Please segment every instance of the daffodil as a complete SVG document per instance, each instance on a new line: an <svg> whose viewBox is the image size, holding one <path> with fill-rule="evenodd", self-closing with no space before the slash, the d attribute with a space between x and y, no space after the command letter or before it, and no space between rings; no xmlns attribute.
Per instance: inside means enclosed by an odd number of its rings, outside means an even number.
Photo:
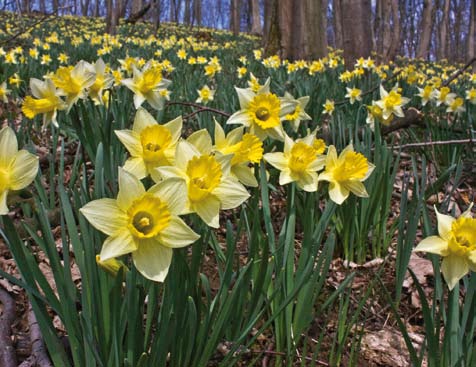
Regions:
<svg viewBox="0 0 476 367"><path fill-rule="evenodd" d="M67 110L69 110L78 100L87 98L88 94L88 88L95 82L95 72L93 66L82 60L73 68L69 67L60 67L51 78L55 85L66 97Z"/></svg>
<svg viewBox="0 0 476 367"><path fill-rule="evenodd" d="M95 74L95 78L94 82L90 87L89 92L89 96L94 102L97 105L103 104L103 98L102 100L104 90L111 88L114 82L114 78L112 75L105 72L106 66L103 60L99 58L94 65Z"/></svg>
<svg viewBox="0 0 476 367"><path fill-rule="evenodd" d="M324 113L329 114L327 115L332 116L333 113L335 109L335 105L334 101L332 101L328 99L325 100L327 101L323 104L324 112Z"/></svg>
<svg viewBox="0 0 476 367"><path fill-rule="evenodd" d="M474 88L472 88L466 91L466 99L472 104L476 104L476 89Z"/></svg>
<svg viewBox="0 0 476 367"><path fill-rule="evenodd" d="M180 180L165 180L146 191L140 181L133 175L124 170L119 169L119 190L117 199L105 198L90 202L79 210L93 226L108 236L103 245L99 255L102 263L126 254L131 253L135 267L145 277L154 281L164 282L170 265L174 248L184 247L196 241L200 237L194 231L189 228L179 216L184 210L186 198L182 191L182 184Z"/></svg>
<svg viewBox="0 0 476 367"><path fill-rule="evenodd" d="M158 124L152 116L144 108L138 108L133 125L132 130L116 130L115 134L127 149L131 156L125 163L124 169L130 172L140 179L152 174L153 178L156 173L155 167L173 165L174 161L176 145L180 137L182 128L182 117L180 116L173 120L163 125Z"/></svg>
<svg viewBox="0 0 476 367"><path fill-rule="evenodd" d="M304 96L296 99L290 94L286 92L283 99L288 99L290 103L295 104L295 110L285 115L284 119L290 122L294 131L297 131L299 127L301 121L311 120L311 116L308 115L305 111L306 106L309 102L310 98L309 96Z"/></svg>
<svg viewBox="0 0 476 367"><path fill-rule="evenodd" d="M179 178L183 180L187 194L187 212L195 212L208 225L215 228L219 227L219 211L234 208L242 204L250 195L239 181L230 175L230 171L232 155L211 155L212 150L211 139L206 138L203 130L195 133L186 141L180 141L177 145L174 167L160 167L156 169L162 179L173 178Z"/></svg>
<svg viewBox="0 0 476 367"><path fill-rule="evenodd" d="M8 98L7 97L11 91L7 88L7 84L5 81L0 84L0 100L6 103L8 102Z"/></svg>
<svg viewBox="0 0 476 367"><path fill-rule="evenodd" d="M14 190L21 190L30 184L37 174L39 165L38 162L38 157L25 150L18 150L18 145L16 136L13 130L9 127L4 127L0 132L0 215L4 215L8 213L7 198L9 191Z"/></svg>
<svg viewBox="0 0 476 367"><path fill-rule="evenodd" d="M427 252L439 255L443 257L441 267L441 271L446 282L450 290L454 288L458 281L470 271L476 271L476 219L472 218L471 213L472 204L462 215L457 218L442 214L435 209L438 225L438 235L428 237L422 240L414 250Z"/></svg>
<svg viewBox="0 0 476 367"><path fill-rule="evenodd" d="M430 100L434 98L434 94L435 94L433 86L429 85L427 85L423 88L418 88L419 92L417 95L418 96L421 98L422 102L422 106L425 106Z"/></svg>
<svg viewBox="0 0 476 367"><path fill-rule="evenodd" d="M340 205L345 201L351 192L360 197L368 197L368 194L362 182L366 180L374 170L375 166L369 162L366 157L361 154L354 151L352 144L350 144L337 156L336 148L333 145L329 146L325 163L325 171L318 176L318 181L329 181L329 195L332 201Z"/></svg>
<svg viewBox="0 0 476 367"><path fill-rule="evenodd" d="M279 185L285 185L291 182L296 182L297 186L305 191L312 192L317 190L318 180L318 176L317 171L323 169L326 157L319 154L314 147L315 133L312 133L303 138L293 141L289 136L285 135L284 148L284 152L278 152L268 153L264 155L264 159L273 166L280 170Z"/></svg>
<svg viewBox="0 0 476 367"><path fill-rule="evenodd" d="M456 96L456 94L450 92L450 88L449 88L445 86L435 91L434 97L436 98L436 105L439 106L442 104L450 105L454 100Z"/></svg>
<svg viewBox="0 0 476 367"><path fill-rule="evenodd" d="M225 137L225 132L219 123L215 120L215 143L214 150L223 155L233 154L231 165L230 174L238 179L242 183L247 186L256 187L258 183L254 175L253 167L248 166L251 164L259 163L263 155L263 143L254 135L248 133L244 134L244 127L239 127L230 131Z"/></svg>
<svg viewBox="0 0 476 367"><path fill-rule="evenodd" d="M58 90L50 79L43 81L34 78L30 78L30 87L33 97L27 96L24 101L22 107L22 111L27 118L32 119L38 114L43 114L43 127L45 127L51 122L55 127L59 126L56 120L57 110L64 110L67 106L59 96L63 94Z"/></svg>
<svg viewBox="0 0 476 367"><path fill-rule="evenodd" d="M446 112L454 113L458 114L463 112L465 111L464 102L463 98L459 97L458 97L451 101L446 110Z"/></svg>
<svg viewBox="0 0 476 367"><path fill-rule="evenodd" d="M404 113L402 107L409 102L409 99L405 97L402 97L400 93L399 94L396 87L389 92L387 92L380 84L380 94L381 100L377 101L376 105L380 107L382 111L382 117L384 121L389 119L390 115L394 115L398 117L404 117Z"/></svg>
<svg viewBox="0 0 476 367"><path fill-rule="evenodd" d="M248 89L235 88L237 92L241 109L233 114L228 120L226 124L239 124L243 125L249 129L250 133L256 135L259 139L263 140L267 137L283 141L284 139L284 132L281 121L285 118L286 115L294 111L298 103L285 98L280 98L274 94L269 92L269 86L265 85L256 93Z"/></svg>
<svg viewBox="0 0 476 367"><path fill-rule="evenodd" d="M362 92L360 89L356 88L350 88L346 87L347 93L345 96L345 97L350 99L350 104L354 104L356 100L357 101L361 101L362 99L362 95L361 97Z"/></svg>
<svg viewBox="0 0 476 367"><path fill-rule="evenodd" d="M210 101L213 101L214 97L215 91L211 89L206 85L204 87L199 90L197 90L199 96L196 100L195 102L197 103L201 103L206 104Z"/></svg>
<svg viewBox="0 0 476 367"><path fill-rule="evenodd" d="M162 69L159 67L152 67L149 63L144 66L142 71L138 70L134 65L132 66L133 74L132 79L124 79L120 82L134 93L134 104L136 108L140 107L145 100L155 109L159 110L163 108L164 102L164 98L161 93L161 90L166 89L171 83L170 81L162 77Z"/></svg>

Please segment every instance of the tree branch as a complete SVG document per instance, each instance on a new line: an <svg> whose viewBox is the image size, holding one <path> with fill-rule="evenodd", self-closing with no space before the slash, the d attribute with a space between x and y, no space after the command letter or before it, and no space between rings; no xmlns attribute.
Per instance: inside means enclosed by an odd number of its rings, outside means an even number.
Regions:
<svg viewBox="0 0 476 367"><path fill-rule="evenodd" d="M460 140L456 140L434 141L414 143L405 144L393 147L394 150L398 150L403 149L419 147L432 146L444 145L461 144L472 144L476 143L476 141L472 139L461 139Z"/></svg>
<svg viewBox="0 0 476 367"><path fill-rule="evenodd" d="M444 88L444 86L448 86L452 81L458 77L468 68L476 61L476 57L475 57L471 59L464 67L457 71L448 78L442 85Z"/></svg>
<svg viewBox="0 0 476 367"><path fill-rule="evenodd" d="M231 114L224 111L201 105L196 103L190 102L168 102L167 101L166 106L179 105L193 107L197 108L199 109L185 116L184 119L188 119L199 113L204 112L212 112L228 118L232 115Z"/></svg>

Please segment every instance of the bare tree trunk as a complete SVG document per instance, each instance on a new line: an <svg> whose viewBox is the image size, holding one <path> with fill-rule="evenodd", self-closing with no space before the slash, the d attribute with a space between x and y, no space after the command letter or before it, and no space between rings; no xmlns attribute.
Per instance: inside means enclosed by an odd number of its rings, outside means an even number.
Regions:
<svg viewBox="0 0 476 367"><path fill-rule="evenodd" d="M119 17L121 9L121 0L106 0L106 6L107 10L106 17L106 32L110 34L116 34Z"/></svg>
<svg viewBox="0 0 476 367"><path fill-rule="evenodd" d="M424 0L423 8L423 12L420 25L421 35L416 54L416 57L419 58L427 59L429 55L429 51L431 38L432 28L434 16L434 11L433 0Z"/></svg>
<svg viewBox="0 0 476 367"><path fill-rule="evenodd" d="M141 11L143 4L142 0L134 0L132 1L131 14L135 14Z"/></svg>
<svg viewBox="0 0 476 367"><path fill-rule="evenodd" d="M357 58L370 56L372 43L370 38L371 30L370 18L371 6L370 0L341 0L342 23L346 25L343 29L344 58L347 69L352 68Z"/></svg>
<svg viewBox="0 0 476 367"><path fill-rule="evenodd" d="M391 12L393 23L393 29L391 35L392 40L389 47L386 51L386 61L394 60L397 54L400 45L401 39L401 26L399 12L398 4L398 0L391 0Z"/></svg>
<svg viewBox="0 0 476 367"><path fill-rule="evenodd" d="M230 29L233 33L234 35L238 35L240 31L240 19L241 19L240 15L241 1L239 0L231 0L230 15Z"/></svg>
<svg viewBox="0 0 476 367"><path fill-rule="evenodd" d="M294 18L294 22L302 22L305 26L305 30L303 35L304 47L303 46L304 53L300 55L293 55L297 58L310 59L316 59L325 57L327 54L327 6L328 0L306 0L301 19Z"/></svg>
<svg viewBox="0 0 476 367"><path fill-rule="evenodd" d="M160 0L153 0L152 2L153 10L153 14L154 29L156 36L160 25L161 9Z"/></svg>
<svg viewBox="0 0 476 367"><path fill-rule="evenodd" d="M45 0L40 0L39 4L40 8L40 12L44 14L46 13L46 7Z"/></svg>
<svg viewBox="0 0 476 367"><path fill-rule="evenodd" d="M30 0L23 0L22 3L22 13L27 14L29 14L31 10L31 5Z"/></svg>
<svg viewBox="0 0 476 367"><path fill-rule="evenodd" d="M185 0L184 18L184 24L190 24L191 20L191 14L190 10L191 4L191 0Z"/></svg>
<svg viewBox="0 0 476 367"><path fill-rule="evenodd" d="M94 15L94 17L99 17L99 8L100 2L99 0L95 0Z"/></svg>
<svg viewBox="0 0 476 367"><path fill-rule="evenodd" d="M90 2L89 0L81 0L81 15L85 17L88 15L88 11Z"/></svg>
<svg viewBox="0 0 476 367"><path fill-rule="evenodd" d="M279 5L278 0L265 0L265 14L264 51L267 56L273 55L278 53L280 49L280 35L279 18L278 7Z"/></svg>
<svg viewBox="0 0 476 367"><path fill-rule="evenodd" d="M476 49L476 0L471 0L471 12L469 25L469 29L467 41L467 55L466 57L468 62L476 56L475 47ZM476 72L476 63L473 63L473 72Z"/></svg>
<svg viewBox="0 0 476 367"><path fill-rule="evenodd" d="M201 0L193 0L193 15L194 23L198 25L199 26L201 26L202 21L201 4Z"/></svg>
<svg viewBox="0 0 476 367"><path fill-rule="evenodd" d="M442 10L443 11L440 26L439 40L438 59L442 59L447 58L448 54L447 49L448 25L449 12L450 6L450 0L444 0L444 6Z"/></svg>
<svg viewBox="0 0 476 367"><path fill-rule="evenodd" d="M262 29L260 13L259 4L259 0L250 0L251 4L251 18L252 20L251 33L256 34L260 34L262 33Z"/></svg>
<svg viewBox="0 0 476 367"><path fill-rule="evenodd" d="M53 0L53 13L57 14L58 10L58 0Z"/></svg>
<svg viewBox="0 0 476 367"><path fill-rule="evenodd" d="M342 17L341 0L333 0L333 23L334 27L335 47L338 49L343 49L343 30Z"/></svg>

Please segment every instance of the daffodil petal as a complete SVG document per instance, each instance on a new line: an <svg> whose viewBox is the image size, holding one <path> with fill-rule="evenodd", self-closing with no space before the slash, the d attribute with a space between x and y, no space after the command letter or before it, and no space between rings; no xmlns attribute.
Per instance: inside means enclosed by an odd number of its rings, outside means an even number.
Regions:
<svg viewBox="0 0 476 367"><path fill-rule="evenodd" d="M438 235L444 239L448 239L449 233L451 230L452 223L454 222L455 218L451 217L452 216L442 214L437 211L435 206L435 210L437 218L438 228Z"/></svg>
<svg viewBox="0 0 476 367"><path fill-rule="evenodd" d="M88 203L79 210L95 228L110 236L119 231L127 226L127 221L128 219L126 213L118 207L116 200L108 198L102 198L104 199L95 200Z"/></svg>
<svg viewBox="0 0 476 367"><path fill-rule="evenodd" d="M300 179L296 181L297 185L303 190L307 192L313 192L317 191L317 187L318 183L317 178L318 178L317 173L313 172L305 172L301 175Z"/></svg>
<svg viewBox="0 0 476 367"><path fill-rule="evenodd" d="M233 145L238 143L239 142L243 139L244 126L240 126L230 131L227 136L226 139L229 145Z"/></svg>
<svg viewBox="0 0 476 367"><path fill-rule="evenodd" d="M168 209L171 213L175 215L179 215L184 213L187 201L187 197L185 194L187 191L187 186L185 180L178 178L170 178L162 181L150 188L148 192L158 196L159 198L167 204Z"/></svg>
<svg viewBox="0 0 476 367"><path fill-rule="evenodd" d="M4 215L8 214L9 211L7 205L7 200L8 190L4 190L3 192L0 192L0 215Z"/></svg>
<svg viewBox="0 0 476 367"><path fill-rule="evenodd" d="M133 201L142 196L146 192L143 185L136 176L128 172L124 169L120 168L119 171L119 190L117 198L117 204L120 209L127 212Z"/></svg>
<svg viewBox="0 0 476 367"><path fill-rule="evenodd" d="M331 200L340 205L341 204L345 201L349 195L350 191L343 186L338 183L334 182L330 182L329 187L329 196Z"/></svg>
<svg viewBox="0 0 476 367"><path fill-rule="evenodd" d="M141 179L148 176L148 173L146 165L143 159L139 157L130 157L125 163L123 169L129 172L139 179Z"/></svg>
<svg viewBox="0 0 476 367"><path fill-rule="evenodd" d="M134 120L132 129L135 133L139 134L147 127L154 126L158 124L156 120L154 118L147 110L140 106L137 110Z"/></svg>
<svg viewBox="0 0 476 367"><path fill-rule="evenodd" d="M226 125L235 124L239 124L247 127L250 126L250 117L247 111L244 111L240 110L236 112L227 120Z"/></svg>
<svg viewBox="0 0 476 367"><path fill-rule="evenodd" d="M350 191L355 195L359 197L364 197L364 198L369 196L363 183L359 181L355 181L351 180L341 184L343 186L348 190Z"/></svg>
<svg viewBox="0 0 476 367"><path fill-rule="evenodd" d="M444 278L447 283L450 290L452 290L462 277L468 273L469 269L468 263L466 259L462 257L451 254L443 258L441 266L441 270Z"/></svg>
<svg viewBox="0 0 476 367"><path fill-rule="evenodd" d="M212 141L210 136L207 130L206 129L203 129L196 131L190 135L187 139L187 141L191 144L199 151L201 155L210 154L212 150Z"/></svg>
<svg viewBox="0 0 476 367"><path fill-rule="evenodd" d="M421 241L413 251L420 251L427 252L435 254L442 256L448 256L448 242L444 240L438 236L429 236Z"/></svg>
<svg viewBox="0 0 476 367"><path fill-rule="evenodd" d="M108 237L103 244L100 254L101 261L106 261L110 259L114 258L136 251L138 246L132 235L128 230L123 228L123 229Z"/></svg>
<svg viewBox="0 0 476 367"><path fill-rule="evenodd" d="M25 150L20 150L15 156L11 163L10 168L10 189L14 190L18 190L22 189L30 184L34 179L37 174L39 166L38 157L32 154Z"/></svg>
<svg viewBox="0 0 476 367"><path fill-rule="evenodd" d="M13 130L9 127L5 127L0 130L0 167L7 167L12 159L13 160L18 150L17 138Z"/></svg>
<svg viewBox="0 0 476 367"><path fill-rule="evenodd" d="M282 171L283 170L287 168L288 164L288 160L284 155L282 152L274 152L272 153L266 153L263 157L265 161L266 161L274 167Z"/></svg>
<svg viewBox="0 0 476 367"><path fill-rule="evenodd" d="M171 132L172 138L172 142L174 143L178 141L181 135L183 123L182 116L179 116L174 119L163 125Z"/></svg>
<svg viewBox="0 0 476 367"><path fill-rule="evenodd" d="M214 123L215 121L214 139L216 147L217 146L221 146L225 144L225 134L224 130L215 118Z"/></svg>
<svg viewBox="0 0 476 367"><path fill-rule="evenodd" d="M176 216L172 216L169 225L163 230L162 230L158 236L158 238L163 245L167 247L174 248L184 247L189 245L196 241L200 236L191 229L183 220Z"/></svg>
<svg viewBox="0 0 476 367"><path fill-rule="evenodd" d="M212 193L217 196L220 201L221 205L220 204L221 209L230 209L235 208L240 205L249 198L250 194L248 192L245 187L236 180L230 177L223 179L219 186Z"/></svg>
<svg viewBox="0 0 476 367"><path fill-rule="evenodd" d="M140 135L132 130L114 130L115 134L128 151L132 157L141 157L143 154L143 149L140 140Z"/></svg>
<svg viewBox="0 0 476 367"><path fill-rule="evenodd" d="M248 106L251 100L255 97L255 93L251 91L248 89L235 87L239 101L240 107L242 109L246 109Z"/></svg>
<svg viewBox="0 0 476 367"><path fill-rule="evenodd" d="M137 250L132 253L134 263L137 269L142 275L148 279L159 282L163 282L167 275L171 262L173 253L172 249L161 245L157 240L151 239L147 240L141 240Z"/></svg>
<svg viewBox="0 0 476 367"><path fill-rule="evenodd" d="M199 202L194 202L191 206L192 211L196 212L203 221L209 226L215 228L219 228L219 218L220 200L213 195L209 195L207 198Z"/></svg>
<svg viewBox="0 0 476 367"><path fill-rule="evenodd" d="M254 169L253 167L249 167L245 164L246 165L236 165L231 167L231 173L237 177L240 182L247 186L253 187L257 187L258 183L254 174Z"/></svg>
<svg viewBox="0 0 476 367"><path fill-rule="evenodd" d="M193 145L186 141L179 141L177 145L175 159L175 166L181 170L185 171L189 160L195 156L200 156L200 152Z"/></svg>
<svg viewBox="0 0 476 367"><path fill-rule="evenodd" d="M279 183L282 187L283 186L292 182L296 180L295 179L291 174L291 171L286 167L280 172L279 179Z"/></svg>

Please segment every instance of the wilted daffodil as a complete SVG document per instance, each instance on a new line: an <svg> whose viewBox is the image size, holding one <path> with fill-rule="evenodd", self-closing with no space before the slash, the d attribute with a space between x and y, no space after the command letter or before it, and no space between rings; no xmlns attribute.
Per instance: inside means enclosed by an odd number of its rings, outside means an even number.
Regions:
<svg viewBox="0 0 476 367"><path fill-rule="evenodd" d="M281 122L286 115L295 111L298 102L284 98L280 98L274 94L269 92L269 86L265 86L256 93L248 89L236 88L240 104L241 110L237 111L228 119L227 124L239 124L243 125L249 129L250 133L256 135L260 140L264 140L267 136L277 140L284 140L284 131Z"/></svg>
<svg viewBox="0 0 476 367"><path fill-rule="evenodd" d="M253 167L250 167L249 164L259 163L261 161L263 154L263 143L254 135L248 133L244 134L244 127L240 127L232 130L225 137L225 132L219 123L215 120L215 143L214 150L224 155L233 154L233 157L231 161L231 175L235 176L240 182L247 186L256 187L258 183L254 175Z"/></svg>
<svg viewBox="0 0 476 367"><path fill-rule="evenodd" d="M170 81L162 77L162 69L157 66L152 66L148 62L144 67L142 71L138 70L134 65L132 66L133 72L133 77L128 79L124 79L120 82L134 93L134 104L136 108L140 107L144 101L147 101L153 108L158 110L163 108L165 99L161 93L161 90L166 89L171 83Z"/></svg>
<svg viewBox="0 0 476 367"><path fill-rule="evenodd" d="M293 141L289 136L285 135L284 146L284 152L278 152L268 153L264 155L264 159L273 166L281 171L279 178L279 184L284 185L292 182L296 182L297 186L305 191L312 192L317 190L318 178L317 171L323 169L326 157L319 154L314 147L315 133L312 133L303 138Z"/></svg>
<svg viewBox="0 0 476 367"><path fill-rule="evenodd" d="M67 106L61 98L60 99L61 92L57 90L52 81L48 79L43 81L34 78L30 78L30 87L32 94L35 98L28 96L25 99L22 106L22 111L27 118L32 119L38 114L44 114L43 119L43 127L45 127L51 122L55 127L59 126L56 120L57 110L64 110Z"/></svg>
<svg viewBox="0 0 476 367"><path fill-rule="evenodd" d="M458 281L470 271L476 271L476 219L472 218L471 213L472 204L462 215L457 218L442 214L435 209L438 225L438 236L431 236L422 240L414 250L427 252L439 255L443 257L441 267L441 271L446 282L450 290L454 288Z"/></svg>
<svg viewBox="0 0 476 367"><path fill-rule="evenodd" d="M7 198L9 191L14 190L20 190L26 187L32 182L38 171L38 157L25 150L18 150L18 145L15 133L10 127L6 127L0 130L0 215L4 215L8 213Z"/></svg>
<svg viewBox="0 0 476 367"><path fill-rule="evenodd" d="M66 97L66 102L68 111L80 98L85 99L88 95L88 88L94 83L96 75L93 66L82 60L77 63L75 67L60 67L51 78L57 88L61 90Z"/></svg>
<svg viewBox="0 0 476 367"><path fill-rule="evenodd" d="M360 197L368 197L368 194L362 182L366 180L374 170L375 166L369 162L365 156L354 151L352 144L349 144L338 157L335 146L329 146L325 164L325 171L318 176L318 181L329 181L329 195L332 201L341 205L351 192Z"/></svg>
<svg viewBox="0 0 476 367"><path fill-rule="evenodd" d="M215 228L219 227L219 210L226 209L232 209L240 205L248 198L249 194L243 185L235 178L230 175L232 155L226 155L210 154L212 151L211 140L205 139L205 134L198 130L189 141L181 141L177 144L175 160L175 167L160 167L156 169L163 179L171 178L182 178L187 195L187 212L195 212L208 225Z"/></svg>
<svg viewBox="0 0 476 367"><path fill-rule="evenodd" d="M99 255L101 262L131 253L135 266L144 277L156 281L162 282L166 278L171 261L174 248L184 247L196 241L200 237L187 226L183 220L177 216L183 212L185 207L186 197L181 190L182 186L181 180L172 179L163 181L146 191L141 183L136 177L121 168L119 174L119 190L117 199L105 198L90 202L79 210L93 226L109 236L105 241Z"/></svg>
<svg viewBox="0 0 476 367"><path fill-rule="evenodd" d="M131 157L125 162L124 169L130 172L140 179L150 175L154 176L156 173L153 168L166 165L173 165L176 145L180 137L182 128L182 117L180 116L173 120L163 125L158 124L152 116L144 108L138 108L133 125L132 130L115 130L116 135L130 153Z"/></svg>

